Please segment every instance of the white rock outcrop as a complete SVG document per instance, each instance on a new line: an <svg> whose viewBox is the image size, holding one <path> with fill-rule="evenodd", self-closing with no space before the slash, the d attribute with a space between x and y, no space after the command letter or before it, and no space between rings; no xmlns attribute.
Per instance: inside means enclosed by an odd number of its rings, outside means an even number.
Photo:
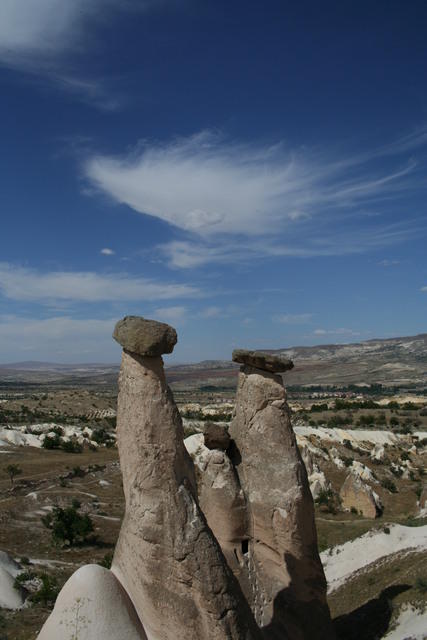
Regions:
<svg viewBox="0 0 427 640"><path fill-rule="evenodd" d="M58 597L54 609L39 634L38 640L56 640L74 638L81 640L148 640L129 597L117 579L112 572L98 565L86 565L77 570L65 584Z"/></svg>

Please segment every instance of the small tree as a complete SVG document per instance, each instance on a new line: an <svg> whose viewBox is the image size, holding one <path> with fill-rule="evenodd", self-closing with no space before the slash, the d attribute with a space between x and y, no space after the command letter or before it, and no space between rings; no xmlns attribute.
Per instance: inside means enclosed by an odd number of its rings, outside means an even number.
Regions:
<svg viewBox="0 0 427 640"><path fill-rule="evenodd" d="M73 499L72 506L64 509L55 506L52 512L41 518L42 522L52 533L52 538L55 543L62 543L71 546L85 541L88 534L94 530L93 523L88 514L81 515L79 511L81 505L79 501Z"/></svg>
<svg viewBox="0 0 427 640"><path fill-rule="evenodd" d="M10 479L11 484L12 488L14 484L14 478L18 475L22 474L22 469L17 465L15 464L11 464L6 467L6 472Z"/></svg>

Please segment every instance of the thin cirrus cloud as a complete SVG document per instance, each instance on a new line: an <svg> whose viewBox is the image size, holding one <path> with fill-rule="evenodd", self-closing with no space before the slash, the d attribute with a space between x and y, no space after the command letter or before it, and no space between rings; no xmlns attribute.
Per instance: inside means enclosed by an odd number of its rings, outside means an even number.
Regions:
<svg viewBox="0 0 427 640"><path fill-rule="evenodd" d="M54 300L61 300L87 302L95 302L136 300L140 301L199 297L200 292L197 288L187 284L157 282L151 279L131 276L125 273L113 274L99 274L92 272L64 272L60 271L43 273L36 270L0 262L0 291L3 296L10 299L22 301L50 302Z"/></svg>
<svg viewBox="0 0 427 640"><path fill-rule="evenodd" d="M110 361L118 356L118 351L111 337L112 332L117 318L101 319L86 318L78 319L66 316L57 316L46 318L29 318L10 315L0 317L0 349L2 362L15 360L20 357L24 359L53 359L57 361L72 361L77 355L78 361L99 359L99 353L103 353L105 358Z"/></svg>
<svg viewBox="0 0 427 640"><path fill-rule="evenodd" d="M348 328L338 328L336 329L327 330L325 329L317 329L312 333L316 336L341 336L356 337L361 335L361 333Z"/></svg>
<svg viewBox="0 0 427 640"><path fill-rule="evenodd" d="M223 238L217 243L215 239L175 240L158 245L157 249L172 269L191 269L211 263L226 264L243 262L251 262L258 259L283 257L304 258L350 255L390 246L425 232L423 225L415 221L410 225L404 221L395 223L372 226L368 228L354 230L350 233L332 228L327 232L320 230L311 236L308 232L301 236L288 228L287 237L282 240L265 237L235 241L231 238Z"/></svg>
<svg viewBox="0 0 427 640"><path fill-rule="evenodd" d="M122 101L117 95L112 95L103 79L81 78L73 72L70 60L71 55L84 53L93 43L92 29L98 25L105 23L114 11L133 10L143 10L152 3L141 0L73 0L0 0L0 65L47 79L62 90L76 95L84 101L107 110L114 110L119 107Z"/></svg>
<svg viewBox="0 0 427 640"><path fill-rule="evenodd" d="M162 321L175 322L181 321L185 319L187 315L187 311L186 307L182 306L172 306L170 307L163 307L155 309L154 313L154 317Z"/></svg>
<svg viewBox="0 0 427 640"><path fill-rule="evenodd" d="M371 218L384 215L404 195L426 188L415 159L403 157L408 151L426 145L426 132L421 130L392 144L361 154L350 156L287 150L282 144L267 146L235 143L209 131L163 144L142 144L131 153L120 156L95 155L87 159L83 170L91 187L118 203L123 204L140 213L157 218L186 233L186 238L163 244L160 248L170 265L179 268L191 268L207 262L224 262L238 259L243 254L310 256L315 255L334 255L359 251L362 237L364 247L383 246L402 238L414 229L410 219L399 223L381 220L374 227ZM387 155L386 170L377 168L375 161ZM345 233L347 224L353 225L351 236Z"/></svg>

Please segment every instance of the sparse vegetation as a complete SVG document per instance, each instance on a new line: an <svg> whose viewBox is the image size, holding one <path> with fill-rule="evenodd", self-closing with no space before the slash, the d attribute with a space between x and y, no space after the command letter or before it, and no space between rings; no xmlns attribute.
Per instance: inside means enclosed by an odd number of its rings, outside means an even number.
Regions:
<svg viewBox="0 0 427 640"><path fill-rule="evenodd" d="M388 478L384 478L381 483L383 487L392 493L397 493L397 489L396 485L392 480Z"/></svg>
<svg viewBox="0 0 427 640"><path fill-rule="evenodd" d="M5 471L8 476L9 476L11 487L15 486L14 485L14 481L15 477L22 474L22 470L18 465L14 464L10 464L6 467Z"/></svg>
<svg viewBox="0 0 427 640"><path fill-rule="evenodd" d="M316 498L315 503L325 511L334 515L337 513L340 505L340 500L338 495L330 489L322 489L319 493L318 497Z"/></svg>
<svg viewBox="0 0 427 640"><path fill-rule="evenodd" d="M79 501L73 500L71 507L65 508L55 507L52 512L42 517L41 520L44 526L51 530L54 543L72 546L76 544L87 542L87 535L94 531L93 523L89 515L85 514L84 515L79 512L81 505Z"/></svg>
<svg viewBox="0 0 427 640"><path fill-rule="evenodd" d="M420 593L425 594L427 593L427 576L418 576L416 579L415 583L415 587Z"/></svg>

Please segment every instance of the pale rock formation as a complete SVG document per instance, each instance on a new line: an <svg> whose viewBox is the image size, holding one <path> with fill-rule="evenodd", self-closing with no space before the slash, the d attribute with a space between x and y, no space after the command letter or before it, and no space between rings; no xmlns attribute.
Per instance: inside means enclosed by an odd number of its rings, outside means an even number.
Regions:
<svg viewBox="0 0 427 640"><path fill-rule="evenodd" d="M385 456L385 449L383 445L379 444L375 444L371 451L370 456L372 461L380 462L384 460Z"/></svg>
<svg viewBox="0 0 427 640"><path fill-rule="evenodd" d="M21 608L25 601L25 591L22 589L15 589L14 584L15 578L22 570L21 566L7 553L3 551L0 551L0 608L15 610Z"/></svg>
<svg viewBox="0 0 427 640"><path fill-rule="evenodd" d="M0 566L0 608L15 610L21 608L25 600L25 594L23 590L18 590L14 588L14 578L7 570Z"/></svg>
<svg viewBox="0 0 427 640"><path fill-rule="evenodd" d="M0 566L5 570L13 577L15 577L23 570L20 564L13 559L7 552L0 550Z"/></svg>
<svg viewBox="0 0 427 640"><path fill-rule="evenodd" d="M312 474L317 466L314 461L312 453L307 445L302 445L304 446L299 446L299 450L305 466L308 475Z"/></svg>
<svg viewBox="0 0 427 640"><path fill-rule="evenodd" d="M77 571L63 588L53 612L40 633L39 640L57 640L67 627L81 640L215 640L334 640L326 598L326 582L318 555L313 506L306 471L292 430L282 379L274 373L292 368L290 360L267 353L239 351L233 358L265 369L245 365L240 372L235 416L231 427L232 443L227 433L212 426L207 435L197 434L183 442L182 421L165 379L161 354L172 351L177 335L169 325L129 316L115 326L114 338L124 346L120 375L117 420L117 440L121 462L126 509L111 571L90 565ZM311 472L319 473L314 463ZM78 636L75 625L79 621Z"/></svg>
<svg viewBox="0 0 427 640"><path fill-rule="evenodd" d="M242 565L241 540L245 538L248 525L245 498L238 479L236 471L226 452L222 450L211 450L205 446L202 434L196 434L185 439L184 443L195 464L199 502L208 524L220 545L229 566L241 582L245 576L242 572Z"/></svg>
<svg viewBox="0 0 427 640"><path fill-rule="evenodd" d="M376 483L378 483L378 481L375 477L370 468L365 465L359 461L353 460L352 465L351 463L350 470L351 474L361 480Z"/></svg>
<svg viewBox="0 0 427 640"><path fill-rule="evenodd" d="M350 473L347 477L342 486L340 492L340 497L342 501L342 507L346 510L356 509L357 512L362 514L365 518L375 518L382 514L382 506L379 497L372 489L361 480L361 478Z"/></svg>
<svg viewBox="0 0 427 640"><path fill-rule="evenodd" d="M319 467L314 460L313 452L309 446L305 444L305 445L299 447L300 453L306 469L311 493L314 500L318 497L321 491L329 488L330 484L327 480L324 473L319 468ZM328 458L324 452L320 452L327 458Z"/></svg>
<svg viewBox="0 0 427 640"><path fill-rule="evenodd" d="M326 600L326 582L318 554L313 502L304 465L299 452L291 425L282 378L273 372L275 362L270 359L268 365L270 372L246 365L240 368L235 413L229 432L234 441L234 452L232 456L247 503L248 527L245 537L241 539L242 571L245 577L241 582L258 623L269 640L288 638L295 640L329 640L334 637ZM283 363L277 362L277 370L282 370ZM239 355L239 360L248 360ZM257 360L258 367L263 360Z"/></svg>
<svg viewBox="0 0 427 640"><path fill-rule="evenodd" d="M322 491L326 491L330 488L330 484L326 477L324 473L318 469L317 471L313 471L308 477L309 484L311 493L314 500L316 500L319 496Z"/></svg>
<svg viewBox="0 0 427 640"><path fill-rule="evenodd" d="M181 418L165 380L162 357L147 357L124 350L120 374L117 419L117 436L122 468L126 510L112 565L112 569L130 596L149 640L224 640L229 639L248 640L260 637L256 624L238 583L227 565L222 552L198 506L193 464L184 447ZM144 337L144 349L150 349L149 338Z"/></svg>
<svg viewBox="0 0 427 640"><path fill-rule="evenodd" d="M98 565L86 565L77 570L65 584L58 597L54 609L39 634L38 640L56 640L74 638L81 640L148 640L130 599L117 579L112 572Z"/></svg>

